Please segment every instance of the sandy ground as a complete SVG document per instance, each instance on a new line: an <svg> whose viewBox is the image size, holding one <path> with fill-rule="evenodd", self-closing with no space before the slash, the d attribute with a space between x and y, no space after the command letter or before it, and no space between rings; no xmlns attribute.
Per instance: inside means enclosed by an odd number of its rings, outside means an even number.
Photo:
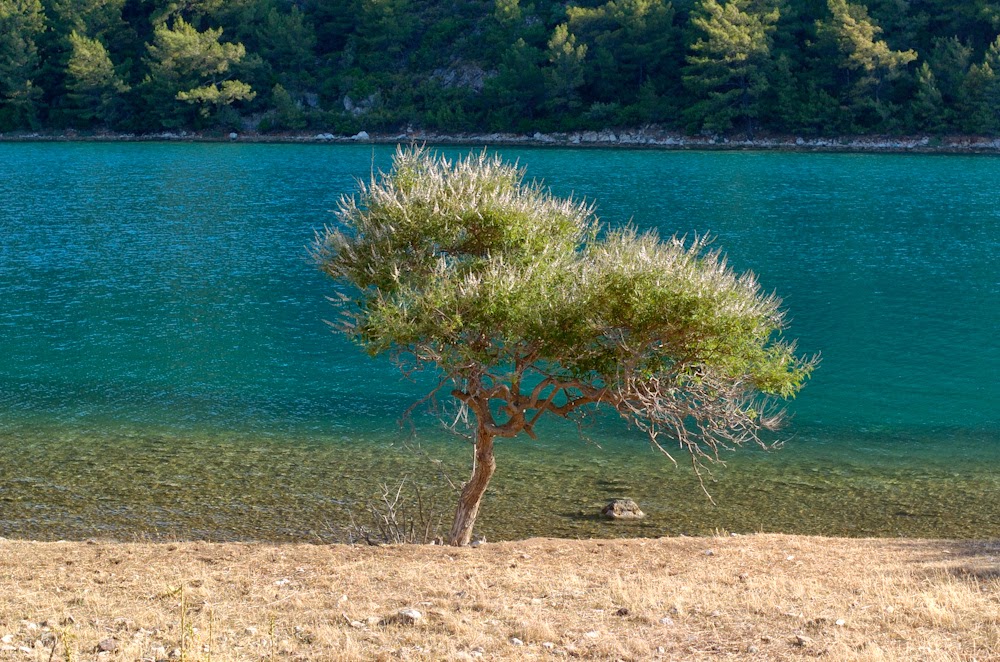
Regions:
<svg viewBox="0 0 1000 662"><path fill-rule="evenodd" d="M617 660L761 659L774 660L822 657L829 660L1000 660L1000 542L836 539L763 534L746 536L584 541L537 539L460 548L422 545L381 546L68 542L0 541L0 660L438 660L575 658Z"/></svg>

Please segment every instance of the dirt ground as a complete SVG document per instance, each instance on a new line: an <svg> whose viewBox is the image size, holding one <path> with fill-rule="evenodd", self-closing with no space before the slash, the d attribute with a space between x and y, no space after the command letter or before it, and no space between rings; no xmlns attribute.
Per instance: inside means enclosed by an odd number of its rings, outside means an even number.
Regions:
<svg viewBox="0 0 1000 662"><path fill-rule="evenodd" d="M745 536L616 540L535 539L459 548L422 545L382 546L68 542L44 543L0 539L0 660L382 660L471 660L577 658L609 660L790 659L821 657L828 660L1000 660L1000 541L858 540L760 534Z"/></svg>

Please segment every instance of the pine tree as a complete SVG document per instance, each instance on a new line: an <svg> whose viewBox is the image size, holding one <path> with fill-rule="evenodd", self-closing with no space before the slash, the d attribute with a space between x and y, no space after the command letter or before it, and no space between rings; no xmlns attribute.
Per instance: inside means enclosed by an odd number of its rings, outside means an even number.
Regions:
<svg viewBox="0 0 1000 662"><path fill-rule="evenodd" d="M246 52L242 43L220 43L223 29L210 29L200 32L182 18L176 18L170 28L162 24L155 29L153 44L147 45L149 73L144 82L147 101L163 126L170 128L199 123L198 119L185 113L185 103L197 109L198 116L205 120L237 101L250 101L256 94L247 83L232 78L232 66L243 58Z"/></svg>
<svg viewBox="0 0 1000 662"><path fill-rule="evenodd" d="M578 44L575 35L569 32L568 27L565 23L556 27L548 43L547 55L550 66L545 70L548 98L546 106L551 112L558 113L572 112L578 110L581 104L579 90L584 80L584 62L588 49L587 44Z"/></svg>
<svg viewBox="0 0 1000 662"><path fill-rule="evenodd" d="M835 41L841 55L841 68L848 73L847 99L859 127L874 127L886 124L896 110L887 94L888 83L897 79L905 72L906 65L918 58L914 50L898 51L892 50L884 40L878 38L883 30L868 16L867 9L862 5L852 5L843 0L828 0L827 4L831 14L830 19L820 24L818 31L822 36Z"/></svg>
<svg viewBox="0 0 1000 662"><path fill-rule="evenodd" d="M972 62L973 50L970 45L953 36L948 38L940 38L933 40L933 46L929 52L927 62L934 76L936 85L941 94L943 107L942 114L943 130L958 130L960 116L966 112L966 81Z"/></svg>
<svg viewBox="0 0 1000 662"><path fill-rule="evenodd" d="M779 17L779 9L756 9L750 0L730 0L723 5L715 0L700 0L690 22L702 33L693 44L684 73L684 83L695 99L686 114L692 128L710 131L727 131L737 123L741 124L748 136L752 136L762 108L761 101L768 88L768 72L772 64L770 55L771 37Z"/></svg>
<svg viewBox="0 0 1000 662"><path fill-rule="evenodd" d="M131 89L116 72L108 53L101 41L81 36L74 30L69 37L72 50L67 66L67 82L68 96L72 109L71 113L78 126L86 127L96 123L108 124L115 119L116 110L121 107L120 95Z"/></svg>
<svg viewBox="0 0 1000 662"><path fill-rule="evenodd" d="M35 128L38 124L38 113L42 90L35 84L40 62L36 41L45 29L43 10L39 0L0 0L0 131L23 128Z"/></svg>
<svg viewBox="0 0 1000 662"><path fill-rule="evenodd" d="M916 81L916 90L912 104L915 126L918 130L934 133L944 132L946 126L944 100L933 71L928 63L924 62L917 70Z"/></svg>
<svg viewBox="0 0 1000 662"><path fill-rule="evenodd" d="M662 92L675 87L679 79L675 73L679 63L678 32L673 24L675 12L671 4L662 0L612 0L596 8L572 7L567 8L567 29L588 47L587 65L584 70L584 94L591 99L602 102L616 102L623 105L635 103L644 84L651 82L652 86L645 94Z"/></svg>
<svg viewBox="0 0 1000 662"><path fill-rule="evenodd" d="M545 57L541 50L529 44L523 39L518 39L503 55L497 74L486 81L483 94L487 126L494 130L527 130L539 114L546 97L546 82L542 68Z"/></svg>
<svg viewBox="0 0 1000 662"><path fill-rule="evenodd" d="M982 62L971 65L963 83L959 128L968 133L983 134L992 134L1000 130L1000 36L987 49Z"/></svg>

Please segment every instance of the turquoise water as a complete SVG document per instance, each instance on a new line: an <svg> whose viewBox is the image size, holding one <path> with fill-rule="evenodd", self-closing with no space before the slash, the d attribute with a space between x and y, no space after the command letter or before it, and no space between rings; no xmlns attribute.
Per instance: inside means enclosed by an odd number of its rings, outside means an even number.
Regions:
<svg viewBox="0 0 1000 662"><path fill-rule="evenodd" d="M469 448L425 417L401 431L396 420L430 382L403 380L388 362L373 360L327 330L329 285L308 261L306 246L340 196L375 167L388 167L393 149L379 145L79 144L0 144L0 484L0 535L38 538L132 537L285 540L339 540L379 485L409 474L443 505L454 498L436 477L440 466L456 483L468 472ZM824 363L795 402L781 451L734 453L708 483L716 505L703 497L688 467L675 468L611 418L596 422L582 442L575 427L550 423L539 441L502 441L497 472L479 526L488 537L643 535L765 530L852 535L1000 536L1000 208L1000 160L986 157L719 152L589 151L501 148L557 192L593 198L604 221L659 228L662 234L711 232L738 269L752 269L783 297L803 353L822 352ZM637 498L650 516L637 526L612 526L592 516L606 498L624 493Z"/></svg>

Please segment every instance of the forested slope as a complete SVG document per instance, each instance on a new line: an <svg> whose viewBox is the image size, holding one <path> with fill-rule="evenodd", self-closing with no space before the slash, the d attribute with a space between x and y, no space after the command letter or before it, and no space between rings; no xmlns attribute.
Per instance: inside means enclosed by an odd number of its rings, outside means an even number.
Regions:
<svg viewBox="0 0 1000 662"><path fill-rule="evenodd" d="M570 2L502 0L0 0L0 130L66 130L159 131L165 129L391 131L409 126L440 131L548 131L654 125L690 133L902 134L909 133L1000 133L1000 3L987 0L872 0L866 5L840 0L625 0Z"/></svg>

